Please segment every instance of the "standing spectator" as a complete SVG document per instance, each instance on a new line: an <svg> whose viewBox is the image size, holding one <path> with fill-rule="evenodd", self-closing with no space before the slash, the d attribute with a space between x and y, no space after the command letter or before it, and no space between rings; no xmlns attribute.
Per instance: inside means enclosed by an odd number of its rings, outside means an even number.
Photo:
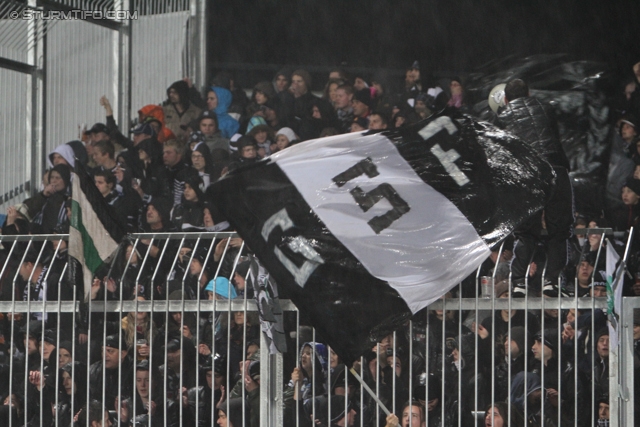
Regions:
<svg viewBox="0 0 640 427"><path fill-rule="evenodd" d="M232 95L230 91L222 87L214 86L210 88L207 94L207 109L214 112L217 118L217 125L223 138L229 139L236 133L237 133L240 126L239 121L229 115L229 111L232 101Z"/></svg>
<svg viewBox="0 0 640 427"><path fill-rule="evenodd" d="M335 98L333 105L336 111L339 120L341 124L340 130L344 133L348 132L354 117L353 108L351 104L354 94L353 87L347 84L343 84L336 89Z"/></svg>
<svg viewBox="0 0 640 427"><path fill-rule="evenodd" d="M533 216L516 230L517 241L514 251L516 256L512 264L512 277L514 284L514 297L524 296L526 292L525 281L525 273L537 244L543 243L547 257L546 274L542 292L549 296L557 296L562 290L558 285L558 281L567 261L567 240L570 236L574 219L571 182L568 175L569 163L559 139L557 123L549 106L530 96L528 85L519 78L506 83L505 92L506 107L499 115L498 122L501 127L517 136L551 164L556 174L556 187L544 208L544 218L541 212ZM546 229L546 235L541 231Z"/></svg>
<svg viewBox="0 0 640 427"><path fill-rule="evenodd" d="M189 102L189 87L187 82L180 80L173 83L167 90L167 99L163 105L163 109L166 127L169 128L178 139L182 139L184 131L180 126L187 124L198 117L201 113L201 109Z"/></svg>

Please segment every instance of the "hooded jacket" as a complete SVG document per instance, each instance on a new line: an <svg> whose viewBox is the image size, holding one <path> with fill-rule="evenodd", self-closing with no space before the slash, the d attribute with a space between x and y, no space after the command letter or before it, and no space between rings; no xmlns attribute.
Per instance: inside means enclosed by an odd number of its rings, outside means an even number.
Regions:
<svg viewBox="0 0 640 427"><path fill-rule="evenodd" d="M48 158L51 168L53 165L53 155L58 154L63 157L71 168L74 168L75 164L75 155L73 149L69 144L63 144L58 146L53 150L49 153Z"/></svg>
<svg viewBox="0 0 640 427"><path fill-rule="evenodd" d="M166 127L165 116L163 108L159 105L149 104L141 108L138 113L141 118L141 122L148 118L152 118L157 121L161 124L161 128L159 133L157 137L158 142L162 143L168 140L176 138L171 130Z"/></svg>
<svg viewBox="0 0 640 427"><path fill-rule="evenodd" d="M189 88L186 82L181 80L173 83L167 90L167 95L172 88L179 94L180 102L184 110L180 114L173 103L167 101L162 108L164 113L165 123L166 127L170 129L174 133L177 138L182 139L186 131L181 128L181 125L187 125L200 116L202 110L195 105L189 102Z"/></svg>
<svg viewBox="0 0 640 427"><path fill-rule="evenodd" d="M214 111L216 113L218 120L218 127L224 137L228 139L232 137L238 130L240 126L238 121L229 115L228 111L232 101L232 95L229 90L221 87L216 86L211 88L215 93L218 100L218 104Z"/></svg>

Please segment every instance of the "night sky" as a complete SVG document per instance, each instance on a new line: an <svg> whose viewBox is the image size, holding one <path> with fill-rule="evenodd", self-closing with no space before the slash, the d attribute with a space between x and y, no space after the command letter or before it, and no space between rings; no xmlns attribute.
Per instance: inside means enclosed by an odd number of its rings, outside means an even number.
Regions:
<svg viewBox="0 0 640 427"><path fill-rule="evenodd" d="M413 1L391 0L222 0L210 2L209 64L211 74L223 68L234 71L237 81L249 88L258 80L271 78L282 65L304 66L321 76L326 76L326 68L341 64L352 71L385 69L399 73L417 59L435 75L465 74L476 70L490 61L541 54L565 53L573 60L594 60L607 62L613 72L622 76L630 72L632 63L640 61L640 0L546 0L431 0Z"/></svg>

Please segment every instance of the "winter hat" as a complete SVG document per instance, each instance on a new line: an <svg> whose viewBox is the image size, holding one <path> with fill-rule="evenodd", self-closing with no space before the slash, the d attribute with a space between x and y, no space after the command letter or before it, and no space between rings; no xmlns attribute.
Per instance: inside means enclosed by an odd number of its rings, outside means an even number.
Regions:
<svg viewBox="0 0 640 427"><path fill-rule="evenodd" d="M126 341L125 335L117 333L107 336L104 343L104 347L108 347L117 349L121 348L126 351L128 348Z"/></svg>
<svg viewBox="0 0 640 427"><path fill-rule="evenodd" d="M636 195L640 196L640 180L636 179L630 179L625 182L624 187L626 187L633 191Z"/></svg>
<svg viewBox="0 0 640 427"><path fill-rule="evenodd" d="M193 131L189 137L189 143L190 143L194 142L199 144L205 141L206 141L206 137L201 131L197 130Z"/></svg>
<svg viewBox="0 0 640 427"><path fill-rule="evenodd" d="M54 330L50 329L46 329L44 332L44 342L46 342L50 344L56 345L57 340L56 333Z"/></svg>
<svg viewBox="0 0 640 427"><path fill-rule="evenodd" d="M637 125L638 121L637 120L634 116L627 114L625 114L621 119L619 123L618 133L621 135L624 124L627 124L637 129Z"/></svg>
<svg viewBox="0 0 640 427"><path fill-rule="evenodd" d="M368 118L356 117L354 120L354 122L364 129L368 129L369 124L369 120Z"/></svg>
<svg viewBox="0 0 640 427"><path fill-rule="evenodd" d="M244 401L240 396L235 398L231 398L227 401L222 402L218 407L218 410L224 412L230 422L232 426L243 426L243 413L245 414L244 419L248 420L249 416L247 412L249 405L244 405Z"/></svg>
<svg viewBox="0 0 640 427"><path fill-rule="evenodd" d="M557 348L558 342L558 333L556 329L544 329L544 338L542 335L543 330L537 333L534 339L544 345L550 348L553 352L555 358L558 354Z"/></svg>
<svg viewBox="0 0 640 427"><path fill-rule="evenodd" d="M287 127L284 127L277 131L276 138L280 135L284 135L288 140L290 142L291 142L298 139L297 135L295 133L291 128Z"/></svg>
<svg viewBox="0 0 640 427"><path fill-rule="evenodd" d="M201 121L206 118L210 118L214 120L216 125L216 130L218 127L218 119L217 114L213 111L203 111L201 115L197 118L198 128Z"/></svg>
<svg viewBox="0 0 640 427"><path fill-rule="evenodd" d="M515 375L512 381L510 392L510 402L514 404L519 410L523 411L526 398L533 392L542 388L541 386L540 377L534 373L522 371ZM525 383L526 382L527 389L525 393Z"/></svg>
<svg viewBox="0 0 640 427"><path fill-rule="evenodd" d="M505 293L510 291L509 281L507 280L503 280L495 284L494 291L494 298L498 298Z"/></svg>
<svg viewBox="0 0 640 427"><path fill-rule="evenodd" d="M599 286L604 287L606 288L608 284L606 271L600 270L599 270L594 273L594 279L592 283L590 283L590 286L594 287Z"/></svg>
<svg viewBox="0 0 640 427"><path fill-rule="evenodd" d="M369 107L371 110L373 103L373 101L371 96L371 92L369 88L363 88L355 93L352 98L363 103Z"/></svg>

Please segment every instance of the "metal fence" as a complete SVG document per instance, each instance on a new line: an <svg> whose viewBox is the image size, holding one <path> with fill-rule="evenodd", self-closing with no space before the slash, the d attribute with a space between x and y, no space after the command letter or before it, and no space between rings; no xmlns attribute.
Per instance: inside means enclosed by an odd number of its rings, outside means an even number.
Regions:
<svg viewBox="0 0 640 427"><path fill-rule="evenodd" d="M124 131L128 128L131 120L137 117L137 110L146 104L158 104L166 100L166 89L173 82L188 76L197 84L205 85L206 0L172 0L160 2L149 0L79 0L35 1L0 0L0 88L3 98L0 108L2 146L0 150L0 209L19 202L30 195L30 190L38 190L49 152L59 145L78 138L81 128L105 121L105 113L99 102L103 94L111 101L116 121Z"/></svg>
<svg viewBox="0 0 640 427"><path fill-rule="evenodd" d="M13 396L18 415L2 425L70 425L70 417L81 411L76 425L91 425L80 409L90 400L98 400L103 411L112 411L113 422L134 425L213 425L221 408L237 426L309 426L310 414L326 426L352 416L355 426L385 425L386 407L402 419L405 401L420 401L426 410L427 425L464 426L485 422L485 411L496 402L508 402L505 412L488 411L492 426L499 416L516 420L516 413L540 425L598 425L598 405L608 402L611 426L634 426L635 386L634 310L640 310L640 298L623 297L619 316L619 346L610 346L608 358L599 358L598 314L609 307L604 297L513 298L480 293L482 278L476 277L476 298L448 295L414 316L402 329L385 338L349 370L321 342L315 331L301 323L301 315L289 300L282 301L288 352L272 355L257 320L257 306L235 273L242 270L247 250L234 233L131 234L107 267L97 272L86 293L73 262L65 256L67 235L31 236L0 236L1 325L4 342L0 386L2 399ZM525 372L536 371L541 383L531 375L518 375L518 363ZM545 366L545 346L556 352ZM155 260L148 246L156 246L161 250ZM518 404L516 381L523 387ZM600 396L601 388L609 388L607 397ZM597 379L593 372L607 375ZM495 273L488 283L499 278Z"/></svg>

